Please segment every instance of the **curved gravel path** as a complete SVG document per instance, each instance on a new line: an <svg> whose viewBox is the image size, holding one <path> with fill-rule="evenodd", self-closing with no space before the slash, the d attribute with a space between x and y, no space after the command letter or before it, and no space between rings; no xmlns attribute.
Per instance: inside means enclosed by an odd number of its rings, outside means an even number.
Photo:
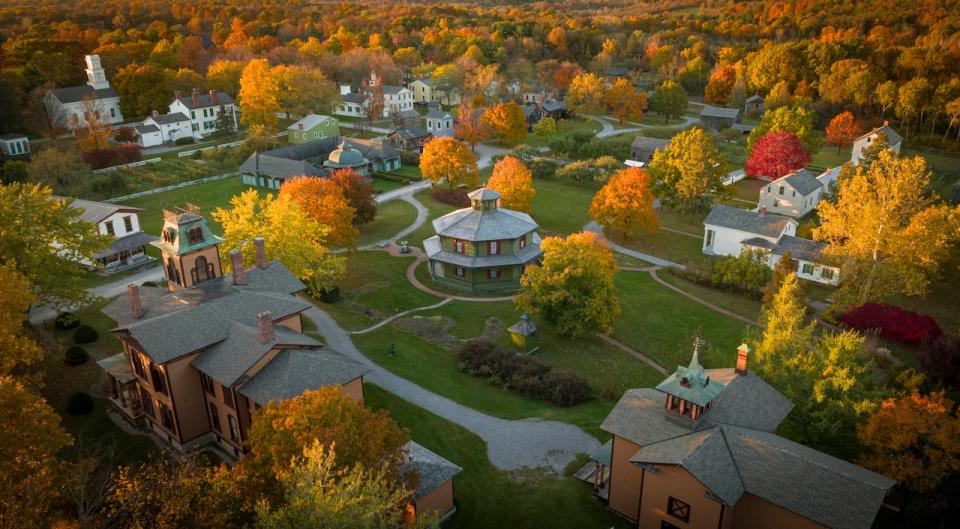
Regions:
<svg viewBox="0 0 960 529"><path fill-rule="evenodd" d="M325 312L313 306L304 313L316 324L318 332L324 336L329 346L359 362L372 368L371 372L366 375L365 380L375 384L399 397L466 428L482 438L487 443L487 453L491 463L501 469L512 470L524 468L550 468L560 474L577 453L590 453L600 446L599 441L576 426L561 422L536 419L510 420L494 417L465 406L428 390L381 367L368 358L355 347L348 334Z"/></svg>
<svg viewBox="0 0 960 529"><path fill-rule="evenodd" d="M358 247L357 250L368 250L381 248L393 243L393 241L403 238L420 228L426 221L429 215L429 210L424 206L415 198L414 194L418 189L414 189L405 194L394 197L390 200L401 200L410 204L417 210L417 216L413 223L394 235L380 241Z"/></svg>

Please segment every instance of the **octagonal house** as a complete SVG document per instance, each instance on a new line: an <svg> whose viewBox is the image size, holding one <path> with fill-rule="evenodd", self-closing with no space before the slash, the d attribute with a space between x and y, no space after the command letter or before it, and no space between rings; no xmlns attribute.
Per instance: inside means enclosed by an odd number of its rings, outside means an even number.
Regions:
<svg viewBox="0 0 960 529"><path fill-rule="evenodd" d="M539 226L528 214L500 207L500 194L492 190L481 188L468 194L471 206L450 213L434 220L433 225L438 234L422 242L428 258L428 268L434 282L472 292L492 292L520 289L519 280L527 265L538 262L543 254L540 248L541 239L538 233Z"/></svg>

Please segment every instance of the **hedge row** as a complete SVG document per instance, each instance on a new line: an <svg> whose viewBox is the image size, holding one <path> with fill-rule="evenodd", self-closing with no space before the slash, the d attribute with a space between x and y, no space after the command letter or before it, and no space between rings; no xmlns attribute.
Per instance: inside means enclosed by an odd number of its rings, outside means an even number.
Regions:
<svg viewBox="0 0 960 529"><path fill-rule="evenodd" d="M570 407L593 399L592 390L584 379L574 374L555 370L532 357L519 355L500 349L496 344L482 340L473 340L463 344L458 353L460 370L474 376L485 378L497 385L501 385L526 396L538 398L559 406Z"/></svg>

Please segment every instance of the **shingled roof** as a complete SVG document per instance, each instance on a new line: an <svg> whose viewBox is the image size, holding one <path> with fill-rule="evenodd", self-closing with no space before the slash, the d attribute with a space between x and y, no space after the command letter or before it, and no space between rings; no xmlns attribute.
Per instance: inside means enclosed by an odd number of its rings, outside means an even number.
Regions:
<svg viewBox="0 0 960 529"><path fill-rule="evenodd" d="M469 241L484 241L516 239L539 228L538 224L526 213L500 208L482 211L470 207L460 209L433 220L433 225L438 235Z"/></svg>
<svg viewBox="0 0 960 529"><path fill-rule="evenodd" d="M404 474L413 471L419 475L419 484L413 495L414 500L418 499L431 492L461 472L462 468L412 440L403 446L408 455L401 468Z"/></svg>
<svg viewBox="0 0 960 529"><path fill-rule="evenodd" d="M67 197L53 196L58 200L72 200L68 207L81 210L79 217L80 221L96 224L114 214L123 212L134 213L138 213L144 209L129 206L125 206L109 203L92 201L83 199L71 199Z"/></svg>
<svg viewBox="0 0 960 529"><path fill-rule="evenodd" d="M809 171L805 169L799 169L774 181L773 183L787 183L803 196L813 194L816 190L824 188L821 182Z"/></svg>
<svg viewBox="0 0 960 529"><path fill-rule="evenodd" d="M271 401L278 402L301 395L308 390L316 390L326 386L343 385L368 373L371 369L354 361L343 354L315 342L315 346L307 348L283 349L247 382L241 388L239 392L262 406Z"/></svg>
<svg viewBox="0 0 960 529"><path fill-rule="evenodd" d="M786 225L797 222L789 217L768 213L761 213L723 205L717 204L712 206L711 211L702 223L706 225L728 228L775 239L779 237Z"/></svg>
<svg viewBox="0 0 960 529"><path fill-rule="evenodd" d="M709 106L704 106L701 113L700 117L711 117L729 119L736 119L740 112L740 110L736 108L728 108Z"/></svg>
<svg viewBox="0 0 960 529"><path fill-rule="evenodd" d="M95 89L89 85L81 85L72 87L56 88L49 91L56 99L65 104L70 103L76 103L88 100L95 100L119 97L119 95L115 89L111 87L100 89Z"/></svg>

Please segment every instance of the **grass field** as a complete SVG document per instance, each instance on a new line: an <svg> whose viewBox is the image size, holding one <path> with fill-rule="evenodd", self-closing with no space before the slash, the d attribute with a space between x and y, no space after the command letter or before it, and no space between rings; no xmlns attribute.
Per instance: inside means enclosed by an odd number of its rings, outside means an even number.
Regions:
<svg viewBox="0 0 960 529"><path fill-rule="evenodd" d="M375 243L389 238L414 222L417 214L416 208L404 200L394 200L378 206L375 220L359 228L360 232L357 242L358 246Z"/></svg>
<svg viewBox="0 0 960 529"><path fill-rule="evenodd" d="M578 132L597 133L603 128L599 123L592 119L588 118L571 118L569 119L562 119L557 122L557 133L553 136L541 136L530 133L521 143L535 147L546 146L550 140L556 137L566 136Z"/></svg>
<svg viewBox="0 0 960 529"><path fill-rule="evenodd" d="M582 231L585 224L589 222L589 210L593 197L597 190L597 186L589 184L577 184L556 179L538 179L533 182L536 193L533 200L531 215L540 226L543 235L562 235Z"/></svg>
<svg viewBox="0 0 960 529"><path fill-rule="evenodd" d="M218 208L228 206L230 198L251 188L240 181L239 177L232 177L227 179L193 185L169 191L154 194L123 202L123 205L141 208L145 209L140 214L141 230L147 233L158 234L162 228L164 208L182 207L188 202L199 205L213 232L221 235L222 230L218 223L212 218L212 212ZM265 194L267 190L257 189L261 194Z"/></svg>
<svg viewBox="0 0 960 529"><path fill-rule="evenodd" d="M438 201L432 198L430 189L416 194L416 199L429 210L427 222L422 226L406 237L409 243L422 248L422 241L436 234L431 222L429 221L457 209L452 206Z"/></svg>
<svg viewBox="0 0 960 529"><path fill-rule="evenodd" d="M560 529L605 528L627 528L629 524L608 510L590 494L589 486L572 478L560 478L535 471L528 471L512 474L498 469L489 462L484 441L473 433L393 395L372 384L366 384L365 389L365 402L373 408L387 410L398 423L409 430L413 440L460 466L464 470L454 478L455 498L458 512L444 527L451 529L499 529L506 527L521 529L548 527Z"/></svg>

